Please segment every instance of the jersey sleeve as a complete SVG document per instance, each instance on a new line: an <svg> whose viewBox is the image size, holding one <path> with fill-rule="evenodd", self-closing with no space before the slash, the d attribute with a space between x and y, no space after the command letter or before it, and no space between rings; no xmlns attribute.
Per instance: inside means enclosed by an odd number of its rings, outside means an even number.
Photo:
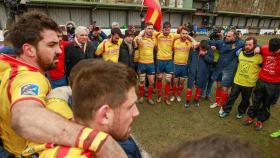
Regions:
<svg viewBox="0 0 280 158"><path fill-rule="evenodd" d="M155 39L158 35L159 37L160 32L154 31L152 35Z"/></svg>
<svg viewBox="0 0 280 158"><path fill-rule="evenodd" d="M139 36L136 36L134 39L134 41L137 45L139 48Z"/></svg>
<svg viewBox="0 0 280 158"><path fill-rule="evenodd" d="M158 47L158 39L157 38L153 38L154 47L156 47L154 48Z"/></svg>
<svg viewBox="0 0 280 158"><path fill-rule="evenodd" d="M61 116L62 116L67 119L68 119L68 120L73 118L73 113L67 102L61 99L53 98L52 99L48 99L47 102L46 108L60 115Z"/></svg>
<svg viewBox="0 0 280 158"><path fill-rule="evenodd" d="M21 75L17 75L13 82L8 87L9 93L10 91L11 105L12 105L19 101L24 100L34 100L39 102L43 105L46 105L45 101L46 97L50 90L51 89L49 81L41 74L37 72L30 72L29 70L28 74Z"/></svg>
<svg viewBox="0 0 280 158"><path fill-rule="evenodd" d="M103 42L99 44L95 52L95 55L100 56L104 51L104 42L106 41L103 41Z"/></svg>
<svg viewBox="0 0 280 158"><path fill-rule="evenodd" d="M180 38L180 34L174 33L172 33L173 36L175 40Z"/></svg>
<svg viewBox="0 0 280 158"><path fill-rule="evenodd" d="M121 45L123 41L123 39L121 37L118 41L118 45Z"/></svg>

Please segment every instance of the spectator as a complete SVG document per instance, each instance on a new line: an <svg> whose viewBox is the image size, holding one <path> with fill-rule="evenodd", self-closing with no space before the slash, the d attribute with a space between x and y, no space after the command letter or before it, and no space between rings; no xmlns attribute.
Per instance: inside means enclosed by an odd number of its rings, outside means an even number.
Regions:
<svg viewBox="0 0 280 158"><path fill-rule="evenodd" d="M69 38L67 38L69 42L72 42L74 40L75 34L75 30L76 26L74 22L73 21L69 21L69 23L68 21L66 25L67 33L67 37Z"/></svg>
<svg viewBox="0 0 280 158"><path fill-rule="evenodd" d="M198 27L197 24L195 24L193 25L194 37L196 37L196 32L198 31Z"/></svg>
<svg viewBox="0 0 280 158"><path fill-rule="evenodd" d="M5 31L4 32L4 45L0 47L0 53L3 53L9 55L15 56L16 53L13 47L12 48L12 44L8 41L9 31L7 30Z"/></svg>
<svg viewBox="0 0 280 158"><path fill-rule="evenodd" d="M134 58L134 46L133 42L134 38L134 35L132 31L126 30L125 33L125 37L120 46L119 57L119 62L123 63L128 66L132 68L134 68L133 60Z"/></svg>
<svg viewBox="0 0 280 158"><path fill-rule="evenodd" d="M60 26L58 34L60 47L62 51L58 58L58 60L56 68L53 69L48 72L49 78L53 89L59 87L68 85L67 84L67 82L65 73L64 56L65 58L64 50L65 46L69 45L68 44L68 42L63 40L63 31L61 27Z"/></svg>
<svg viewBox="0 0 280 158"><path fill-rule="evenodd" d="M115 28L119 28L120 29L119 23L117 22L112 22L111 28L114 29Z"/></svg>
<svg viewBox="0 0 280 158"><path fill-rule="evenodd" d="M74 40L65 47L65 60L66 76L68 77L73 66L79 62L80 60L85 59L94 58L94 54L96 50L96 48L93 44L93 43L88 41L88 30L87 28L83 26L80 26L76 28L75 32L75 36Z"/></svg>
<svg viewBox="0 0 280 158"><path fill-rule="evenodd" d="M135 26L133 25L128 25L128 30L132 32L133 33L135 33L136 29L135 31Z"/></svg>
<svg viewBox="0 0 280 158"><path fill-rule="evenodd" d="M91 41L97 46L105 39L107 39L107 35L102 31L100 27L94 26L95 27L90 26L89 29L89 34L88 36L90 41Z"/></svg>

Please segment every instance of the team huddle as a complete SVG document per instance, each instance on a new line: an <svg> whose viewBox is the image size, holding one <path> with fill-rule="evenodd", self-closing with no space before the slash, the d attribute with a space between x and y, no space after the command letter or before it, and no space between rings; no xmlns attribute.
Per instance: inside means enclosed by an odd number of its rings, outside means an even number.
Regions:
<svg viewBox="0 0 280 158"><path fill-rule="evenodd" d="M280 88L280 38L271 38L268 45L259 46L255 37L247 37L244 42L234 30L227 32L224 39L221 33L221 38L216 40L202 40L198 42L189 35L190 31L185 27L178 27L177 33L170 33L171 26L170 22L165 22L160 32L154 31L153 23L146 23L144 29L138 35L134 32L126 31L124 38L119 28L112 28L110 37L99 43L96 47L88 42L88 30L83 27L78 27L74 38L71 43L64 47L58 36L61 32L56 22L41 13L33 12L23 15L14 25L9 36L11 42L16 52L15 56L0 53L0 121L2 146L10 154L5 157L51 157L49 158L76 157L86 158L93 157L128 157L132 149L134 157L141 157L138 147L130 135L132 123L139 113L136 103L143 104L146 90L147 102L151 105L164 101L168 106L175 102L182 102L187 109L192 106L199 107L202 94L210 98L210 94L206 92L213 82L217 83L216 89L215 102L210 108L220 107L218 116L223 118L228 116L237 98L241 92L242 99L235 117L242 118L246 113L248 116L243 125L249 125L255 123L256 130L261 130L265 121L270 118L270 107L279 96ZM63 51L65 51L65 72L69 85L52 90L48 76L51 69L55 68ZM153 100L154 87L156 91L156 101ZM185 97L182 97L185 86ZM93 58L95 59L80 60L86 58ZM249 104L252 95L252 105ZM62 67L64 73L64 63Z"/></svg>
<svg viewBox="0 0 280 158"><path fill-rule="evenodd" d="M167 22L163 24L163 28L161 32L154 32L152 24L147 23L144 30L134 39L136 47L135 55L139 80L139 103L142 104L144 99L146 75L148 80L147 93L147 102L152 105L155 104L152 97L154 84L157 90L157 103L163 99L166 104L170 105L175 99L180 102L186 79L188 80L184 107L189 108L192 104L198 108L200 99L202 94L210 83L216 81L217 85L216 90L216 99L214 104L210 105L210 108L220 107L219 114L221 118L228 116L236 99L241 92L242 100L237 111L236 118L240 119L247 113L249 118L245 120L244 125L251 125L256 118L255 126L256 130L261 130L264 122L270 117L270 107L279 96L279 83L280 79L279 68L279 50L280 38L270 38L269 45L259 46L255 37L248 37L244 41L240 38L235 30L232 30L227 33L224 39L217 40L203 40L197 43L189 34L188 28L182 27L178 28L177 33L170 33L171 24ZM249 107L251 96L254 90L253 105ZM195 92L192 103L192 92L195 87ZM163 87L163 77L165 77L165 84ZM161 93L164 86L164 94Z"/></svg>

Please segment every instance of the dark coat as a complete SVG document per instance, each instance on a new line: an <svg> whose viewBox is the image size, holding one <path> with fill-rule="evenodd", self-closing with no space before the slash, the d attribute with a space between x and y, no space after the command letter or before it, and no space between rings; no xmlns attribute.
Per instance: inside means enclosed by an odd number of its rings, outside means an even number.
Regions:
<svg viewBox="0 0 280 158"><path fill-rule="evenodd" d="M74 41L65 47L65 69L66 75L68 78L71 71L71 70L79 61L83 59L87 59L94 58L94 55L97 47L92 42L88 42L87 45L87 49L86 47L85 54L83 51L75 41Z"/></svg>
<svg viewBox="0 0 280 158"><path fill-rule="evenodd" d="M214 60L214 57L212 49L210 48L204 56L200 56L199 54L199 50L198 49L190 53L188 64L188 69L189 67L188 74L189 77L188 82L188 88L192 88L194 82L197 87L203 89L205 88L207 81L209 77L210 71L210 66Z"/></svg>
<svg viewBox="0 0 280 158"><path fill-rule="evenodd" d="M133 63L134 55L134 49L132 53L133 54L129 54L129 51L128 46L124 41L124 39L121 45L120 44L119 57L119 62L126 64L124 65L128 65L128 66L133 68L134 66L134 61Z"/></svg>

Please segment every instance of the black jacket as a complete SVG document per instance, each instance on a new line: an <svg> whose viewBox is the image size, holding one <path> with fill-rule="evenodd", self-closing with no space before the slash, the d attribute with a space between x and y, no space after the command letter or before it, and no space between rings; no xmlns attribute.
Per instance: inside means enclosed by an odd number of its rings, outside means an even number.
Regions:
<svg viewBox="0 0 280 158"><path fill-rule="evenodd" d="M94 55L97 47L92 42L88 42L87 45L87 49L86 47L85 54L83 51L75 41L74 41L65 47L65 68L66 76L69 77L70 72L73 67L81 60L83 59L87 59L94 58Z"/></svg>
<svg viewBox="0 0 280 158"><path fill-rule="evenodd" d="M124 63L124 64L130 66L128 67L132 67L134 66L133 62L134 56L134 49L132 53L133 54L129 54L129 49L127 45L124 41L124 39L121 45L120 44L119 57L119 62Z"/></svg>

